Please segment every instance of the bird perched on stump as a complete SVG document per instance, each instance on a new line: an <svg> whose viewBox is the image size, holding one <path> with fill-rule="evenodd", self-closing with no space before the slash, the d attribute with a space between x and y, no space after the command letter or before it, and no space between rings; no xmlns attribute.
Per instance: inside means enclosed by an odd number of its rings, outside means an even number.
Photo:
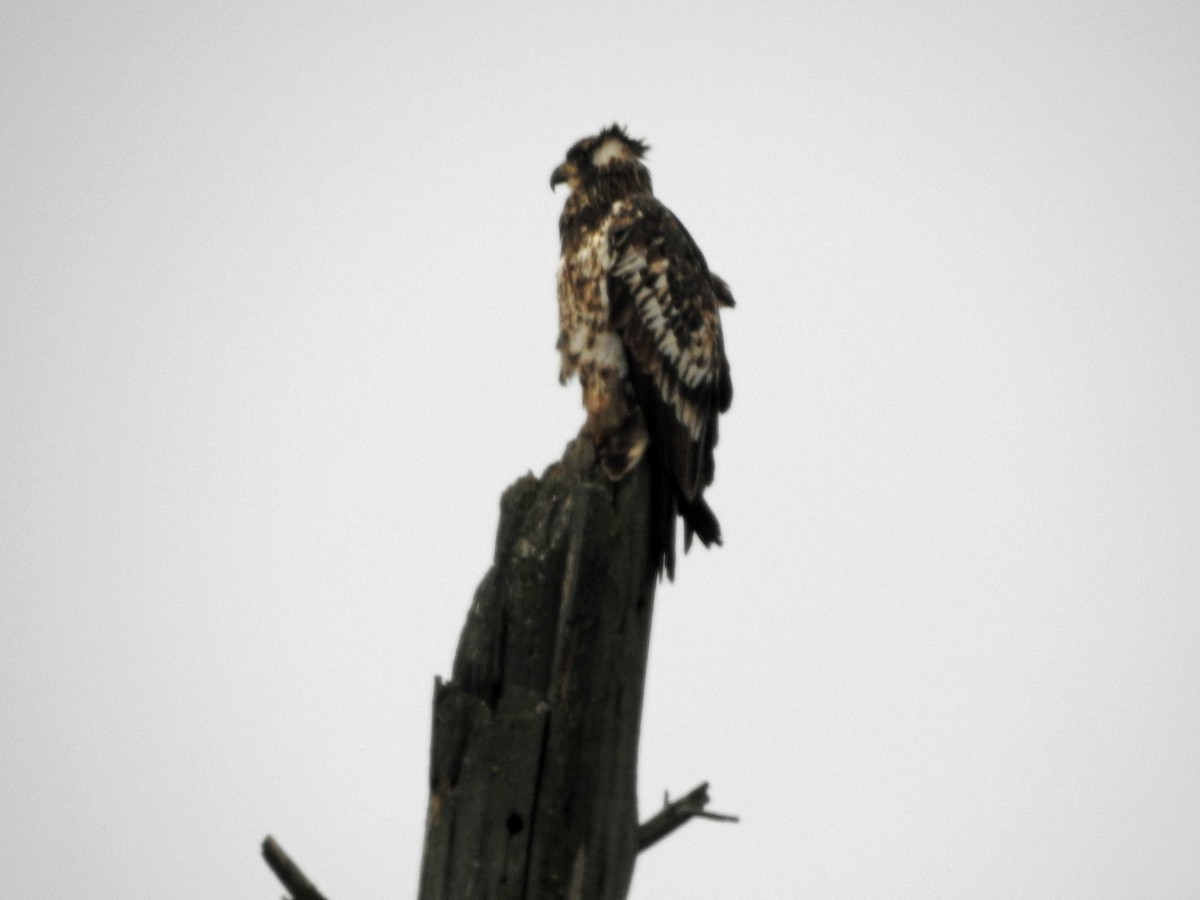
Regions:
<svg viewBox="0 0 1200 900"><path fill-rule="evenodd" d="M713 480L719 416L731 406L732 385L722 337L719 308L735 305L728 285L709 270L703 254L681 222L653 195L649 171L642 161L649 147L615 125L575 143L551 176L551 189L564 182L570 190L560 219L561 255L557 278L560 324L561 382L578 373L587 417L581 432L595 444L600 465L614 482L624 478L648 451L653 471L653 549L658 570L673 578L675 517L684 519L686 551L694 534L705 546L721 543L720 524L702 496Z"/></svg>

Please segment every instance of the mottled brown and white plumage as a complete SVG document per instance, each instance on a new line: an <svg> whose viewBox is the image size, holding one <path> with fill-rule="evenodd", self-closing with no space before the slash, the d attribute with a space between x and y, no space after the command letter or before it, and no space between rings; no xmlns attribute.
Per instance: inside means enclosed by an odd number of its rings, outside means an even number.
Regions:
<svg viewBox="0 0 1200 900"><path fill-rule="evenodd" d="M681 222L653 196L649 172L641 161L648 148L615 125L576 143L551 177L551 187L564 182L571 188L560 221L562 252L558 272L560 380L579 374L587 416L582 432L596 443L601 464L612 480L620 480L637 465L649 446L654 472L656 553L659 570L673 576L675 515L684 518L686 550L694 533L707 546L721 541L719 523L702 496L713 479L719 415L731 405L732 387L723 341L718 307L734 305L728 285L709 271L703 255Z"/></svg>

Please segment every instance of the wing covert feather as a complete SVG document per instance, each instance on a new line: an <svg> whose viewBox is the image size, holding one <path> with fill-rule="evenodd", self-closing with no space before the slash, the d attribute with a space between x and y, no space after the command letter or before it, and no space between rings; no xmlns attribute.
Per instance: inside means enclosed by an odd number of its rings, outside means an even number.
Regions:
<svg viewBox="0 0 1200 900"><path fill-rule="evenodd" d="M652 438L673 470L680 490L688 501L697 498L713 478L713 448L717 441L717 415L729 407L732 391L721 331L718 304L730 305L732 297L726 284L710 274L701 251L675 216L652 197L645 197L616 210L609 230L613 262L607 282L614 323L620 332L635 376L632 380Z"/></svg>

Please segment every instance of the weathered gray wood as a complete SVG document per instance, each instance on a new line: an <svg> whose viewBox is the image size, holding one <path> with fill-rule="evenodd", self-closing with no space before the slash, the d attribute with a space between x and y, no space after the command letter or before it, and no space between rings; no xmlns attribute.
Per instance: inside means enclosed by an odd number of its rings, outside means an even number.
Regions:
<svg viewBox="0 0 1200 900"><path fill-rule="evenodd" d="M596 471L590 445L577 440L540 480L526 475L503 494L494 563L478 589L460 639L450 682L435 685L430 795L419 897L423 900L624 900L639 846L636 791L637 747L656 574L650 552L650 474L645 464L616 486Z"/></svg>

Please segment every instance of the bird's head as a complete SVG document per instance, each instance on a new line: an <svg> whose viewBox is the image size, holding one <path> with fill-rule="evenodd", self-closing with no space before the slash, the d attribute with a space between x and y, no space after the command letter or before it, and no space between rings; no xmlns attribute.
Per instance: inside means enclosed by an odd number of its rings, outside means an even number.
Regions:
<svg viewBox="0 0 1200 900"><path fill-rule="evenodd" d="M618 181L630 180L637 185L643 185L646 190L650 189L649 173L641 160L649 148L644 142L630 137L623 128L615 124L595 135L581 139L570 148L564 162L555 169L551 177L551 189L564 182L573 193L609 180Z"/></svg>

